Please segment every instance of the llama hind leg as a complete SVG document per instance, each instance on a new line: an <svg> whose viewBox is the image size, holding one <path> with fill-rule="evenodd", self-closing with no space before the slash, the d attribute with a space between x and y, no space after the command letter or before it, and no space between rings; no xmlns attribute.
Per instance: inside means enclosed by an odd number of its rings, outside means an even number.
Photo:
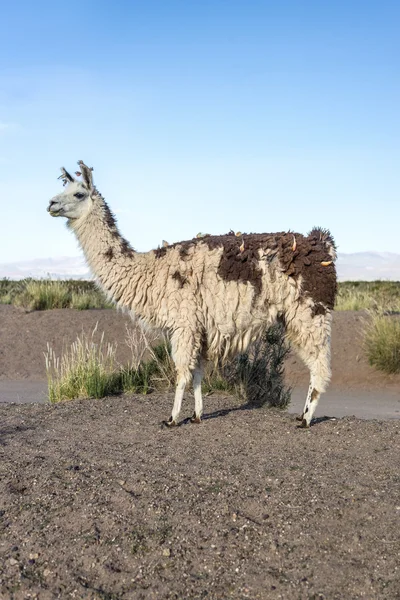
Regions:
<svg viewBox="0 0 400 600"><path fill-rule="evenodd" d="M193 385L195 404L195 411L191 420L192 423L197 423L197 424L201 422L201 417L203 413L203 403L201 385L203 374L203 370L201 360L198 365L195 369L193 373Z"/></svg>
<svg viewBox="0 0 400 600"><path fill-rule="evenodd" d="M302 415L296 418L301 421L301 427L305 428L309 428L310 426L313 415L317 407L321 392L314 386L313 382L313 378L311 375L311 381L306 398L305 404Z"/></svg>
<svg viewBox="0 0 400 600"><path fill-rule="evenodd" d="M314 318L310 323L306 323L309 327L308 331L300 327L297 330L297 339L293 340L294 346L298 354L310 371L310 382L302 415L297 419L301 421L301 426L305 428L309 427L321 394L325 391L329 383L331 375L330 362L330 336L331 322L329 314L323 318ZM301 335L302 329L304 333Z"/></svg>
<svg viewBox="0 0 400 600"><path fill-rule="evenodd" d="M326 389L329 383L331 375L330 364L330 341L328 337L322 345L318 347L318 352L316 356L310 355L302 357L304 361L310 369L310 383L304 407L303 412L300 418L302 427L306 428L310 427L311 421L317 407L320 396Z"/></svg>

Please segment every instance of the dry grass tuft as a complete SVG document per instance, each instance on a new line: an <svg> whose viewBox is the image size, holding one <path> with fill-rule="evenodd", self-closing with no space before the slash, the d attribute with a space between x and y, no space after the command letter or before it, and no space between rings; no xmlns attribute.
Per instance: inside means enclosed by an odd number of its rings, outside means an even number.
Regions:
<svg viewBox="0 0 400 600"><path fill-rule="evenodd" d="M45 357L49 396L49 401L54 402L77 398L100 398L118 391L116 376L118 372L116 360L116 344L104 343L104 332L97 341L97 325L90 335L84 333L64 352L61 357L57 357L48 343Z"/></svg>
<svg viewBox="0 0 400 600"><path fill-rule="evenodd" d="M48 279L38 280L28 278L20 281L11 281L7 279L0 280L0 303L19 306L31 311L36 310L45 310L65 308L74 308L79 310L83 310L95 308L111 308L113 305L109 303L102 292L97 289L94 282L90 281L68 280L65 281Z"/></svg>
<svg viewBox="0 0 400 600"><path fill-rule="evenodd" d="M339 283L337 300L336 301L335 310L376 310L380 307L384 307L386 311L393 312L400 312L400 282L384 281L380 281L366 282L358 281L356 282L345 282Z"/></svg>
<svg viewBox="0 0 400 600"><path fill-rule="evenodd" d="M370 364L380 370L389 374L400 373L400 319L396 316L385 315L382 309L370 314L371 318L366 322L364 336L364 346L367 357Z"/></svg>

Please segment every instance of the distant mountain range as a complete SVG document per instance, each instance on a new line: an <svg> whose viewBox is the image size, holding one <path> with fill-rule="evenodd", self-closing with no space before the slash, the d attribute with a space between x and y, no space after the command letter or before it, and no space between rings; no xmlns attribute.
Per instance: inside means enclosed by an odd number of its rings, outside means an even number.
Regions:
<svg viewBox="0 0 400 600"><path fill-rule="evenodd" d="M346 281L357 280L364 281L385 280L400 281L400 254L385 252L360 252L348 254L339 253L338 257L337 266L338 277L340 281Z"/></svg>
<svg viewBox="0 0 400 600"><path fill-rule="evenodd" d="M64 257L37 259L8 263L0 264L0 278L21 279L29 277L38 278L71 279L91 279L90 271L84 260L83 255L79 257Z"/></svg>
<svg viewBox="0 0 400 600"><path fill-rule="evenodd" d="M400 281L400 254L383 252L361 252L349 254L339 253L337 264L339 281L359 280L363 281L384 280L391 280ZM90 279L91 275L83 257L60 257L56 258L38 259L17 262L0 264L0 278L21 279L28 277L41 278L68 279Z"/></svg>

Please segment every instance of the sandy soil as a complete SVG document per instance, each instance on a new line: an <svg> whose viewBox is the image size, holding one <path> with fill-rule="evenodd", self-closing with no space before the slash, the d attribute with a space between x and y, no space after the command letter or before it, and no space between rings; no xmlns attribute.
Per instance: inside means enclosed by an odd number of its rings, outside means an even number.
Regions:
<svg viewBox="0 0 400 600"><path fill-rule="evenodd" d="M250 409L232 397L212 396L206 399L206 419L198 426L184 420L181 426L172 430L162 428L161 420L170 414L172 394L68 402L54 407L46 404L0 404L0 599L56 598L125 599L269 598L292 599L400 599L400 473L400 420L318 419L310 430L299 429L293 415L266 409ZM98 320L108 339L124 339L125 318L112 311L27 313L0 305L0 374L3 386L26 383L42 386L44 375L43 352L48 341L60 351L63 341L71 342L84 325L89 330ZM344 389L360 396L382 392L395 396L400 392L400 377L387 377L371 369L362 356L360 341L360 313L336 313L334 322L332 394ZM293 356L287 361L287 381L300 389L307 381L307 372ZM182 416L190 415L193 403L189 393ZM119 349L121 361L128 356L122 342Z"/></svg>

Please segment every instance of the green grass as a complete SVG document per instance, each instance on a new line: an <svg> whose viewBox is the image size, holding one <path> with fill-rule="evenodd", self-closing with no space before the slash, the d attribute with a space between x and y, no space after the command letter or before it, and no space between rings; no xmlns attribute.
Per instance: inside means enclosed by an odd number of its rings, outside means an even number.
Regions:
<svg viewBox="0 0 400 600"><path fill-rule="evenodd" d="M0 280L0 303L7 304L12 304L32 311L37 310L46 310L60 308L74 308L79 310L83 310L95 308L111 308L113 305L109 303L102 292L96 288L95 283L91 281L71 280L53 280L49 279L37 280L30 278L18 281L14 281L6 279Z"/></svg>
<svg viewBox="0 0 400 600"><path fill-rule="evenodd" d="M98 334L97 325L91 334L83 332L70 347L65 349L59 358L48 344L45 356L49 400L53 403L78 398L100 398L125 392L148 394L154 387L153 377L162 374L156 359L152 357L147 361L143 361L136 365L121 366L117 361L116 357L117 343L111 344L106 342L103 334ZM154 352L160 352L156 347ZM160 382L163 377L159 377Z"/></svg>
<svg viewBox="0 0 400 600"><path fill-rule="evenodd" d="M104 335L96 342L97 327L90 336L83 334L63 353L61 357L57 357L49 345L45 356L49 395L50 402L56 402L68 399L89 397L94 398L100 398L119 391L116 379L116 344L105 344Z"/></svg>
<svg viewBox="0 0 400 600"><path fill-rule="evenodd" d="M338 289L338 293L335 310L368 310L380 308L388 312L400 312L400 282L386 281L374 281L372 282L345 282L339 283Z"/></svg>
<svg viewBox="0 0 400 600"><path fill-rule="evenodd" d="M389 374L400 373L400 319L395 316L389 316L378 312L378 313L371 315L371 319L366 323L364 339L364 346L367 357L370 364L380 370Z"/></svg>
<svg viewBox="0 0 400 600"><path fill-rule="evenodd" d="M96 286L93 281L75 280L52 280L46 279L40 280L28 279L17 281L2 279L0 283L0 303L21 306L29 310L46 310L56 308L72 308L83 310L94 308L109 308L113 306ZM376 281L372 282L339 282L336 310L357 310L372 309L380 307L389 312L400 312L400 282Z"/></svg>

